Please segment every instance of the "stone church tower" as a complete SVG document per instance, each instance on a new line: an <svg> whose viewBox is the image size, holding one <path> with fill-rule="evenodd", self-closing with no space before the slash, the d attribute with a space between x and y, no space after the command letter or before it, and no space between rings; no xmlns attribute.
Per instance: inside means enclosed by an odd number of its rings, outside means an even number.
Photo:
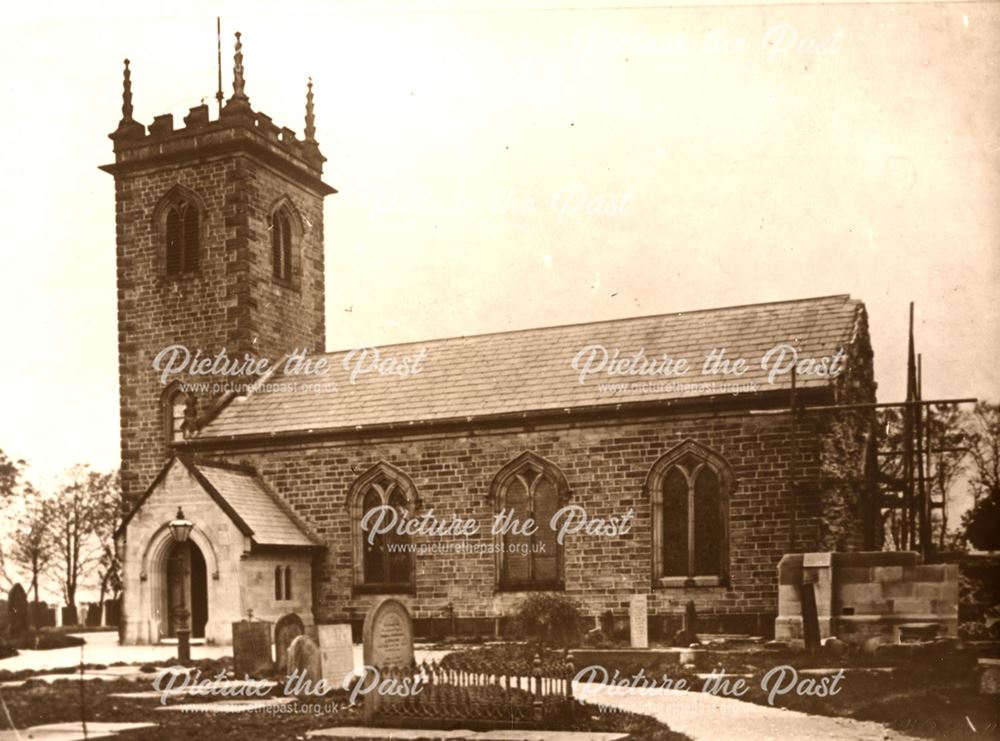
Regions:
<svg viewBox="0 0 1000 741"><path fill-rule="evenodd" d="M182 349L162 356L163 349L182 344L191 356L244 360L247 354L276 363L291 350L323 351L325 342L324 299L323 198L336 191L321 180L324 158L316 141L311 80L307 91L304 139L274 124L269 116L253 110L246 94L240 33L236 34L233 91L215 119L211 121L207 104L193 107L176 129L171 114L156 116L148 127L134 120L129 63L125 60L122 119L111 135L116 161L101 168L115 177L120 412L122 484L127 501L134 502L151 483L172 451L172 442L192 433L236 385L253 378L186 373L171 373L165 380L153 364L180 366L186 357Z"/></svg>

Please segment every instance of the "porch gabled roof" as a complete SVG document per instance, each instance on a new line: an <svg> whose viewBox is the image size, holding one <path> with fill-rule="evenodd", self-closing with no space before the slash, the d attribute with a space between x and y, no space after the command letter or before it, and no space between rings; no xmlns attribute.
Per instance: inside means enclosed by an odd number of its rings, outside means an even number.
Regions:
<svg viewBox="0 0 1000 741"><path fill-rule="evenodd" d="M171 467L176 464L183 465L207 493L221 508L245 536L249 537L255 546L318 547L324 545L296 515L266 484L252 467L209 461L195 461L187 458L177 457L168 462L151 485L124 519L116 535L123 533L131 519L161 482Z"/></svg>

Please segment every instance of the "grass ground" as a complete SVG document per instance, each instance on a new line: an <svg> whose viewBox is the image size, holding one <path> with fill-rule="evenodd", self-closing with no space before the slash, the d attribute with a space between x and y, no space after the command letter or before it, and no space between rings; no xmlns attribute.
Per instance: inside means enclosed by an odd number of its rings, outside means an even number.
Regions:
<svg viewBox="0 0 1000 741"><path fill-rule="evenodd" d="M363 715L359 707L349 705L346 693L339 692L282 707L278 710L213 715L209 714L154 711L160 700L130 700L111 697L111 694L151 689L152 673L149 681L120 680L106 681L98 679L81 682L70 675L51 684L28 678L23 687L0 689L0 697L16 728L59 722L80 721L81 715L89 721L155 722L158 728L132 731L119 737L128 741L185 739L189 741L245 741L249 739L288 741L303 739L307 731L341 725L363 725ZM617 713L601 713L588 706L576 706L572 716L559 730L615 731L632 733L634 738L652 741L685 741L686 737L647 716ZM217 670L226 666L223 661L198 662L204 676L213 676ZM0 708L0 729L8 728L4 708ZM213 702L222 698L200 697L192 702ZM177 704L183 700L171 697L168 704Z"/></svg>

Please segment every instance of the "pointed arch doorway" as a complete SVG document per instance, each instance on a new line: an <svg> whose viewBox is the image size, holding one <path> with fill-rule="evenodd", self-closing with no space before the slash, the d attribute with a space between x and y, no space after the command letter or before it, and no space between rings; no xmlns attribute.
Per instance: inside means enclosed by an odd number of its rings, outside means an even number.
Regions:
<svg viewBox="0 0 1000 741"><path fill-rule="evenodd" d="M208 619L208 586L206 562L201 550L194 542L189 540L182 543L172 543L164 560L165 575L164 606L163 614L167 616L167 624L162 632L165 637L176 638L176 610L180 606L183 590L183 603L190 613L191 637L195 639L205 639L205 629Z"/></svg>

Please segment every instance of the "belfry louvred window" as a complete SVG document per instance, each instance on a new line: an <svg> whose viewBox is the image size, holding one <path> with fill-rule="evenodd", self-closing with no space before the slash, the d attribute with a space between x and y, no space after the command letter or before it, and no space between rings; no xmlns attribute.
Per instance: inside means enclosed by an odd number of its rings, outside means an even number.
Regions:
<svg viewBox="0 0 1000 741"><path fill-rule="evenodd" d="M292 280L292 234L291 221L283 209L279 209L272 215L270 228L271 229L273 273L274 278L287 282Z"/></svg>
<svg viewBox="0 0 1000 741"><path fill-rule="evenodd" d="M168 275L195 272L199 269L200 254L199 233L199 214L197 208L187 202L170 206L166 216L166 271Z"/></svg>

